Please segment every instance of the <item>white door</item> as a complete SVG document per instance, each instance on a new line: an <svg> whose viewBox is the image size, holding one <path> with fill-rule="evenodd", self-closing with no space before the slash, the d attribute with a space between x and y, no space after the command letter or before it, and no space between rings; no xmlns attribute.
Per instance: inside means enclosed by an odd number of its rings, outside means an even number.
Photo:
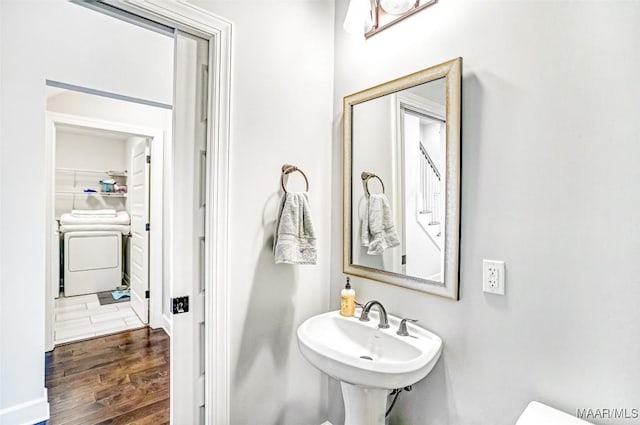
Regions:
<svg viewBox="0 0 640 425"><path fill-rule="evenodd" d="M173 172L171 209L173 228L171 232L170 255L172 261L171 280L171 298L188 297L188 312L176 312L172 315L171 360L171 424L204 424L205 380L205 336L204 309L205 277L204 273L205 245L206 152L207 140L207 69L209 45L207 41L176 30L176 45L175 74Z"/></svg>
<svg viewBox="0 0 640 425"><path fill-rule="evenodd" d="M133 146L130 175L128 181L128 199L130 206L131 224L130 259L129 272L131 296L131 306L142 322L147 325L149 318L149 233L148 229L149 221L149 209L150 165L147 159L149 155L149 143L147 139L142 138Z"/></svg>

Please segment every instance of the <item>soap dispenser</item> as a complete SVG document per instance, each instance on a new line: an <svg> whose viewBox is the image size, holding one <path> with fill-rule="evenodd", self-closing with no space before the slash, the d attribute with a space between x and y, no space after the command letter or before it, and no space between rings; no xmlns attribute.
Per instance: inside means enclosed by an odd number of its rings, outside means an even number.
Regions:
<svg viewBox="0 0 640 425"><path fill-rule="evenodd" d="M341 306L340 313L342 316L353 317L355 312L355 291L351 288L349 276L348 278L347 276L345 288L341 292Z"/></svg>

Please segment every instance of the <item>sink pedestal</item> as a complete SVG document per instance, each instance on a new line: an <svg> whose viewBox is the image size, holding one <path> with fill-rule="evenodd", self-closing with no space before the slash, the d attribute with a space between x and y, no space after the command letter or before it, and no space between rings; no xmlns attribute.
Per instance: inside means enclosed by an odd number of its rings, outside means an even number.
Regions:
<svg viewBox="0 0 640 425"><path fill-rule="evenodd" d="M385 425L385 419L387 398L390 393L390 390L375 388L367 388L346 383L347 382L341 382L342 391L345 408L345 425Z"/></svg>

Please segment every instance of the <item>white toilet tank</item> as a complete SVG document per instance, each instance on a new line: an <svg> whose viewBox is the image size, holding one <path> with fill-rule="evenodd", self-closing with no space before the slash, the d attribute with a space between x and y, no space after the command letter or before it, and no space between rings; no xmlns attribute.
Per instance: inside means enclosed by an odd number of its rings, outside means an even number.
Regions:
<svg viewBox="0 0 640 425"><path fill-rule="evenodd" d="M538 402L532 401L526 408L516 423L516 425L588 425L590 423Z"/></svg>

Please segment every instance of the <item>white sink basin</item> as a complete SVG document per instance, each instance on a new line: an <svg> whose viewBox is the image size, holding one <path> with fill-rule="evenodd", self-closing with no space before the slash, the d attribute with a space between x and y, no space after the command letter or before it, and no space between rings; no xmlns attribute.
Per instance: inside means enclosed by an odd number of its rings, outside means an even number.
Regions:
<svg viewBox="0 0 640 425"><path fill-rule="evenodd" d="M442 341L440 337L418 326L408 323L407 326L410 336L400 336L396 334L400 322L399 318L389 315L388 319L390 327L386 329L378 329L378 316L375 310L370 313L370 322L362 322L358 320L360 313L356 311L356 317L344 317L337 311L322 314L309 318L299 326L297 333L300 350L308 361L323 372L340 381L357 386L390 390L407 386L415 383L424 378L431 370L440 356L442 348Z"/></svg>

